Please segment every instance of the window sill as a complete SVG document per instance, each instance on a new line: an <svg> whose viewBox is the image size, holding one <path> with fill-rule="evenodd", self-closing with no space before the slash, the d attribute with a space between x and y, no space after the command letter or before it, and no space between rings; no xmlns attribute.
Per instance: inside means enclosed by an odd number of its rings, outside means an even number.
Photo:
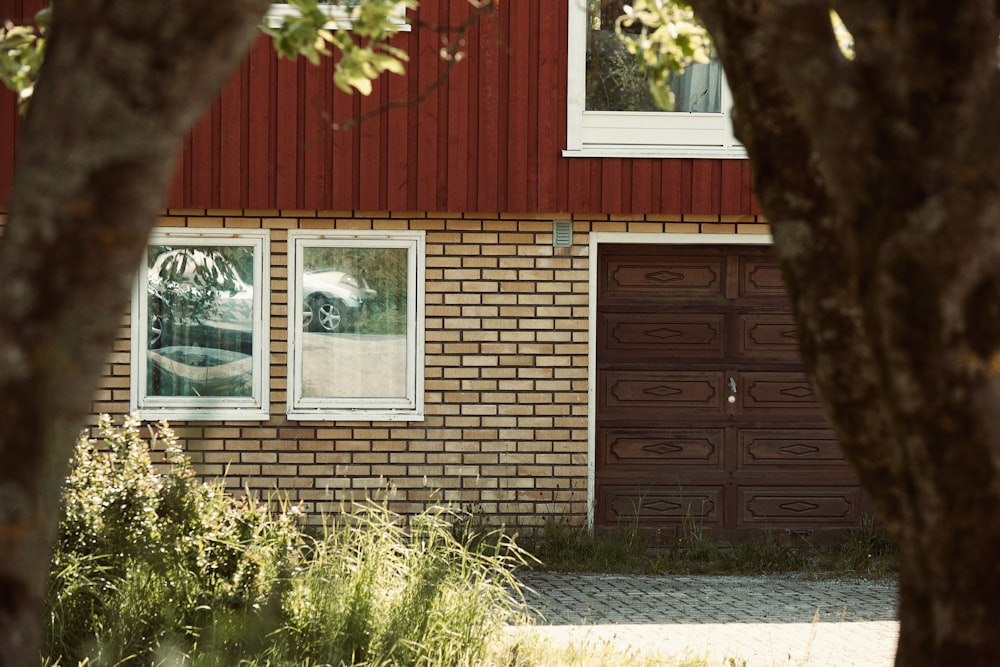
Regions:
<svg viewBox="0 0 1000 667"><path fill-rule="evenodd" d="M652 158L656 159L671 158L739 159L747 159L747 153L743 146L730 148L720 147L652 146L645 147L614 145L597 146L580 149L566 149L562 151L562 156L568 158Z"/></svg>
<svg viewBox="0 0 1000 667"><path fill-rule="evenodd" d="M268 410L255 408L157 408L147 407L132 410L139 413L142 419L150 421L157 421L161 420L190 422L199 421L267 421L270 416Z"/></svg>
<svg viewBox="0 0 1000 667"><path fill-rule="evenodd" d="M423 421L425 417L422 412L409 410L382 410L360 409L294 409L287 412L287 419L298 421L351 421L355 422L390 421L407 421L418 422Z"/></svg>

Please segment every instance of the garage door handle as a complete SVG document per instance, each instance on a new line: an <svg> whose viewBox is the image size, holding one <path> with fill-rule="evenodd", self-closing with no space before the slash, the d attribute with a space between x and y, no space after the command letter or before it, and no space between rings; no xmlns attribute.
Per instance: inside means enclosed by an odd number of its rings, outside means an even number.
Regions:
<svg viewBox="0 0 1000 667"><path fill-rule="evenodd" d="M734 377L730 377L729 382L729 388L732 394L736 394L737 392L737 385Z"/></svg>

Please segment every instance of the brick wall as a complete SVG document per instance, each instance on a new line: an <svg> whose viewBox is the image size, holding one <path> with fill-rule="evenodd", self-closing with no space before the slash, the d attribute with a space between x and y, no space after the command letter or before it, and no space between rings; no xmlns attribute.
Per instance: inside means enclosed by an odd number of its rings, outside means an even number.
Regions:
<svg viewBox="0 0 1000 667"><path fill-rule="evenodd" d="M570 215L523 215L361 212L168 210L159 223L165 227L270 228L271 234L270 420L258 422L172 422L198 469L208 476L226 473L228 486L263 493L280 488L312 514L338 510L343 500L390 493L392 508L406 513L438 501L464 506L497 523L527 527L541 525L557 517L582 524L587 516L589 232L767 233L767 226L750 217L688 216L575 216L572 248L552 248L552 220ZM287 231L291 229L426 229L425 380L425 419L420 422L330 422L288 421L286 411L288 280ZM129 405L129 327L126 315L94 401L94 413L125 414Z"/></svg>

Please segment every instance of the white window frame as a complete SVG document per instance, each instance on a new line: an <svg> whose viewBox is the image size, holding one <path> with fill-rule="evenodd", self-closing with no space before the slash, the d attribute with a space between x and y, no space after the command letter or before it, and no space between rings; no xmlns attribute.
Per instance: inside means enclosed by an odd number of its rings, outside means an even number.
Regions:
<svg viewBox="0 0 1000 667"><path fill-rule="evenodd" d="M353 25L353 14L357 11L357 7L332 3L319 3L319 8L331 18L325 27L329 29L351 29ZM302 15L295 7L284 3L274 3L269 8L264 18L265 24L270 27L277 27L285 16L296 17ZM398 32L411 32L411 25L402 18L389 17ZM405 9L400 3L397 7L397 12L400 17L405 16Z"/></svg>
<svg viewBox="0 0 1000 667"><path fill-rule="evenodd" d="M131 330L130 408L133 413L139 412L144 419L211 420L265 420L269 415L269 351L270 257L269 253L270 235L269 230L195 230L178 228L169 230L153 230L148 246L164 245L197 247L232 246L250 246L254 249L252 331L252 388L250 397L193 396L147 396L148 359L147 354L149 303L147 288L149 267L145 252L139 267L133 291Z"/></svg>
<svg viewBox="0 0 1000 667"><path fill-rule="evenodd" d="M653 112L587 111L585 107L586 85L587 33L588 27L587 0L568 0L567 147L563 152L564 157L746 158L746 151L733 134L729 110L733 107L731 93L723 77L721 99L722 113Z"/></svg>
<svg viewBox="0 0 1000 667"><path fill-rule="evenodd" d="M426 236L424 231L323 232L290 230L288 234L289 269L288 389L288 418L295 420L390 421L420 421L424 419L424 346L425 252ZM303 282L304 252L307 247L344 247L401 248L407 250L407 314L405 396L377 398L341 397L304 397L302 384L303 352L304 289ZM372 368L371 373L379 373L378 368Z"/></svg>

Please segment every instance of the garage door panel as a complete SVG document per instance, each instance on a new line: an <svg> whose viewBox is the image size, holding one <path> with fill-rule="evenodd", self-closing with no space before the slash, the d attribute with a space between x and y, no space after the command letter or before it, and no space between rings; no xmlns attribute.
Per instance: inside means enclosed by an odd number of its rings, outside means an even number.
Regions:
<svg viewBox="0 0 1000 667"><path fill-rule="evenodd" d="M649 360L645 355L655 354L662 355L681 353L721 359L725 357L725 317L718 313L697 313L677 315L651 313L614 312L602 314L599 318L598 323L599 345L606 354L605 360L611 362L623 359Z"/></svg>
<svg viewBox="0 0 1000 667"><path fill-rule="evenodd" d="M776 429L740 429L738 435L741 467L748 468L773 467L786 468L801 466L819 466L848 467L841 448L830 429Z"/></svg>
<svg viewBox="0 0 1000 667"><path fill-rule="evenodd" d="M725 292L725 258L717 256L693 256L655 257L609 257L606 266L606 293L609 298L626 297L646 297L669 294L671 298L722 298Z"/></svg>
<svg viewBox="0 0 1000 667"><path fill-rule="evenodd" d="M722 515L722 505L725 489L720 486L698 486L680 489L676 487L652 486L644 488L630 485L626 486L605 486L598 489L598 506L604 510L602 518L604 525L616 525L638 519L643 525L672 524L692 520L706 525L719 522Z"/></svg>
<svg viewBox="0 0 1000 667"><path fill-rule="evenodd" d="M740 267L739 296L745 298L773 298L784 299L786 294L779 266L775 260L767 257L745 257L740 259Z"/></svg>
<svg viewBox="0 0 1000 667"><path fill-rule="evenodd" d="M650 407L662 412L678 412L720 415L724 413L723 387L725 374L719 370L699 373L678 372L618 371L611 370L602 373L601 384L602 407L608 415L635 410L647 411Z"/></svg>
<svg viewBox="0 0 1000 667"><path fill-rule="evenodd" d="M797 337L797 326L792 314L737 313L736 316L738 336L735 352L736 358L780 360L795 363L801 363Z"/></svg>
<svg viewBox="0 0 1000 667"><path fill-rule="evenodd" d="M656 429L636 428L602 428L597 431L596 444L600 466L607 468L615 468L625 466L662 466L665 470L673 467L688 468L717 468L721 467L725 438L725 429L703 429L663 428Z"/></svg>
<svg viewBox="0 0 1000 667"><path fill-rule="evenodd" d="M773 412L788 411L801 413L804 409L818 412L819 406L808 379L804 372L776 372L752 371L735 374L739 389L740 409L747 412Z"/></svg>
<svg viewBox="0 0 1000 667"><path fill-rule="evenodd" d="M855 523L859 520L862 503L861 490L854 486L797 488L741 486L738 491L741 522L745 525L803 524L810 525Z"/></svg>

